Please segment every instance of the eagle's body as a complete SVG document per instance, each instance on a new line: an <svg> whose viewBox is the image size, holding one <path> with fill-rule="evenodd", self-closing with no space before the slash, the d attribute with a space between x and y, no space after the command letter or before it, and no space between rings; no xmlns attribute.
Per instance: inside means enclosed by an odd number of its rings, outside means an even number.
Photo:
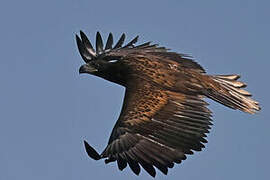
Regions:
<svg viewBox="0 0 270 180"><path fill-rule="evenodd" d="M83 32L81 32L81 39L76 35L79 51L86 63L80 69L80 73L89 73L126 87L125 99L120 116L113 130L107 146L100 156L89 144L85 142L86 149L89 156L96 160L106 158L105 163L117 161L119 169L123 170L128 164L135 174L139 174L140 170L139 163L150 175L155 176L155 167L167 175L168 168L172 168L175 163L179 163L186 158L185 154L191 154L195 151L200 151L204 146L202 143L208 142L205 138L211 124L211 111L207 109L207 104L202 98L208 97L231 108L250 113L254 113L260 109L258 103L250 98L251 94L241 88L245 87L245 84L236 80L241 76L235 75L218 75L214 76L205 74L205 70L198 64L185 55L172 52L168 52L166 48L155 45L151 45L149 42L138 46L134 46L138 37L134 39L124 47L122 47L125 37L123 34L117 44L112 49L112 35L110 34L104 50L101 35L97 32L96 52Z"/></svg>

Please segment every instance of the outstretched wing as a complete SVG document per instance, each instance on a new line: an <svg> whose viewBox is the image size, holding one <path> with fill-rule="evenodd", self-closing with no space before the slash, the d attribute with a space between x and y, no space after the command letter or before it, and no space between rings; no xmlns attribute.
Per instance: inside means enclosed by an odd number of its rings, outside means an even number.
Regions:
<svg viewBox="0 0 270 180"><path fill-rule="evenodd" d="M192 150L199 151L205 146L201 143L206 143L205 137L211 124L210 119L211 113L206 107L207 103L203 101L201 96L193 96L169 91L153 85L145 81L134 82L126 88L126 92L123 107L119 118L113 130L107 146L100 156L90 145L85 142L86 149L89 156L96 160L106 158L105 163L117 161L119 169L123 170L128 164L134 173L138 175L140 172L140 166L144 168L151 176L155 176L156 172L154 166L165 174L167 174L168 168L172 168L175 163L179 163L186 158L185 154L193 154Z"/></svg>

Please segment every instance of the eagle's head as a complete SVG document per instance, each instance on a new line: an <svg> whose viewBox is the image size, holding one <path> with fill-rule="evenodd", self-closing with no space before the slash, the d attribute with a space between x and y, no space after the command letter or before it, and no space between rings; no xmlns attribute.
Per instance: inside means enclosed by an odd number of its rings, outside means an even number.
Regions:
<svg viewBox="0 0 270 180"><path fill-rule="evenodd" d="M96 37L96 51L93 47L86 35L80 30L80 37L76 35L77 46L82 57L85 62L85 64L80 67L79 72L80 74L83 73L91 74L105 79L116 83L121 85L125 85L128 74L128 67L124 64L122 60L127 53L127 51L133 48L138 39L138 36L136 37L126 45L122 47L125 39L125 34L122 35L114 47L113 46L113 37L111 33L109 35L105 47L103 47L103 41L101 36L99 32L97 32Z"/></svg>

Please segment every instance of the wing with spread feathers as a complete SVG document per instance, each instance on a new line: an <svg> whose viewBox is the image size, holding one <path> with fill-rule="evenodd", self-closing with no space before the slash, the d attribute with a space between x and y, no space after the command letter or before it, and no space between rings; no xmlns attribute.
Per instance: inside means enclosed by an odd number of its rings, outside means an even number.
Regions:
<svg viewBox="0 0 270 180"><path fill-rule="evenodd" d="M192 150L199 151L205 146L201 143L206 143L205 137L211 124L211 113L206 107L207 103L203 101L200 96L193 96L177 93L162 89L144 81L127 87L122 111L110 137L108 145L100 156L86 141L85 144L88 155L95 160L106 158L105 163L117 161L119 169L122 170L128 165L137 176L140 172L140 166L144 168L152 177L156 174L155 168L159 169L162 173L167 174L168 168L172 168L175 163L179 163L186 158L185 154L193 154Z"/></svg>

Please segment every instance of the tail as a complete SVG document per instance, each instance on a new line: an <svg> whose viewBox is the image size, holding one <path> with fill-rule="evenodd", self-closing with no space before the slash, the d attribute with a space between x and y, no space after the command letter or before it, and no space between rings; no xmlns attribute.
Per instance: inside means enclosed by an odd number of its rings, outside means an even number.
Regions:
<svg viewBox="0 0 270 180"><path fill-rule="evenodd" d="M246 87L246 84L242 82L236 80L240 78L240 76L238 75L217 75L213 76L208 76L214 81L210 81L212 82L209 89L208 87L204 95L220 103L233 109L238 109L245 112L253 114L261 109L258 102L252 99L250 93L243 89L240 89Z"/></svg>

